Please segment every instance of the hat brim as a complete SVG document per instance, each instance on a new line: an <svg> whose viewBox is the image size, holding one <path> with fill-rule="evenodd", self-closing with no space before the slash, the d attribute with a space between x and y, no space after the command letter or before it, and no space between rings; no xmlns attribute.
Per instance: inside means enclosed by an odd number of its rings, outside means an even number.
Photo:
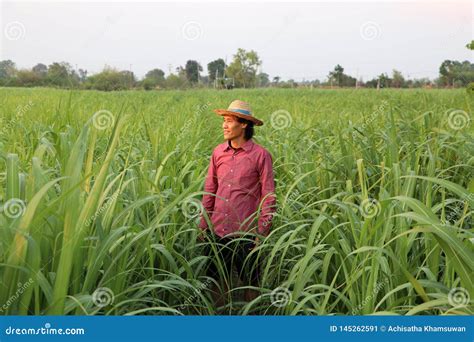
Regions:
<svg viewBox="0 0 474 342"><path fill-rule="evenodd" d="M244 114L237 112L231 111L224 109L215 109L214 112L219 115L222 116L227 115L231 115L236 116L242 118L246 120L252 121L256 126L262 126L263 124L264 123L260 120L252 116Z"/></svg>

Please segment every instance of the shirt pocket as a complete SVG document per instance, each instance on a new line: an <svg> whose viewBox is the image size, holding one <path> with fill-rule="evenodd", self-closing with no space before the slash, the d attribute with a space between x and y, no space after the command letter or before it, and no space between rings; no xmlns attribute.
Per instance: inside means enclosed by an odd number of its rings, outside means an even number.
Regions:
<svg viewBox="0 0 474 342"><path fill-rule="evenodd" d="M240 164L239 162L239 167L237 175L236 182L242 190L247 190L254 191L257 186L259 182L259 174L255 162L248 158L245 158Z"/></svg>

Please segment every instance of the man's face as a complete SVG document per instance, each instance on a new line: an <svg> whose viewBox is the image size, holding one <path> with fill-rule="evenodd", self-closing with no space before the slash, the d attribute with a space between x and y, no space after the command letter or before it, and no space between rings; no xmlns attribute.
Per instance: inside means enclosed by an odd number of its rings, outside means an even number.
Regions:
<svg viewBox="0 0 474 342"><path fill-rule="evenodd" d="M244 135L245 129L247 125L246 123L242 123L238 122L236 117L231 115L226 115L224 116L223 117L223 125L222 125L224 137L225 140L231 140Z"/></svg>

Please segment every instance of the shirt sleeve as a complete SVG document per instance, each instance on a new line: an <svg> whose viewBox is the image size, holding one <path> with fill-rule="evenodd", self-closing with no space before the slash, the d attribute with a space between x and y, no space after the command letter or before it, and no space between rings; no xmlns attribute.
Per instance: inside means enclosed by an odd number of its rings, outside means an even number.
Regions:
<svg viewBox="0 0 474 342"><path fill-rule="evenodd" d="M215 152L213 152L211 158L206 179L205 182L204 191L210 194L204 194L202 200L203 211L205 211L210 219L214 210L215 199L215 195L217 191L218 185L216 168L215 157ZM202 230L208 229L208 225L204 216L205 215L201 215L199 226Z"/></svg>
<svg viewBox="0 0 474 342"><path fill-rule="evenodd" d="M260 171L261 195L260 204L261 202L261 214L258 221L258 230L259 234L266 236L268 235L272 224L272 220L276 209L276 201L274 179L273 171L272 160L271 154L267 152L264 155L263 160L261 164Z"/></svg>

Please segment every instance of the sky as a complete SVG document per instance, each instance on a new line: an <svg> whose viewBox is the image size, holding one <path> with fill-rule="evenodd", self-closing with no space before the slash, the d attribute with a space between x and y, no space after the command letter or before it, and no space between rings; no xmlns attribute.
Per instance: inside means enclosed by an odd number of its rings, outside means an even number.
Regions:
<svg viewBox="0 0 474 342"><path fill-rule="evenodd" d="M75 68L87 69L90 75L100 71L107 65L123 70L131 70L140 78L151 69L160 68L167 74L191 59L199 62L207 74L207 63L220 57L230 63L238 48L256 51L263 62L260 71L287 80L324 80L337 63L342 65L346 73L366 81L384 72L390 74L395 68L408 78L437 77L440 64L446 59L473 61L473 55L465 46L473 37L474 12L471 1L405 1L338 2L322 1L292 2L247 1L237 2L171 2L149 1L145 2L117 1L96 2L92 1L0 1L0 60L12 59L19 68L30 68L38 63L49 64L66 60Z"/></svg>

